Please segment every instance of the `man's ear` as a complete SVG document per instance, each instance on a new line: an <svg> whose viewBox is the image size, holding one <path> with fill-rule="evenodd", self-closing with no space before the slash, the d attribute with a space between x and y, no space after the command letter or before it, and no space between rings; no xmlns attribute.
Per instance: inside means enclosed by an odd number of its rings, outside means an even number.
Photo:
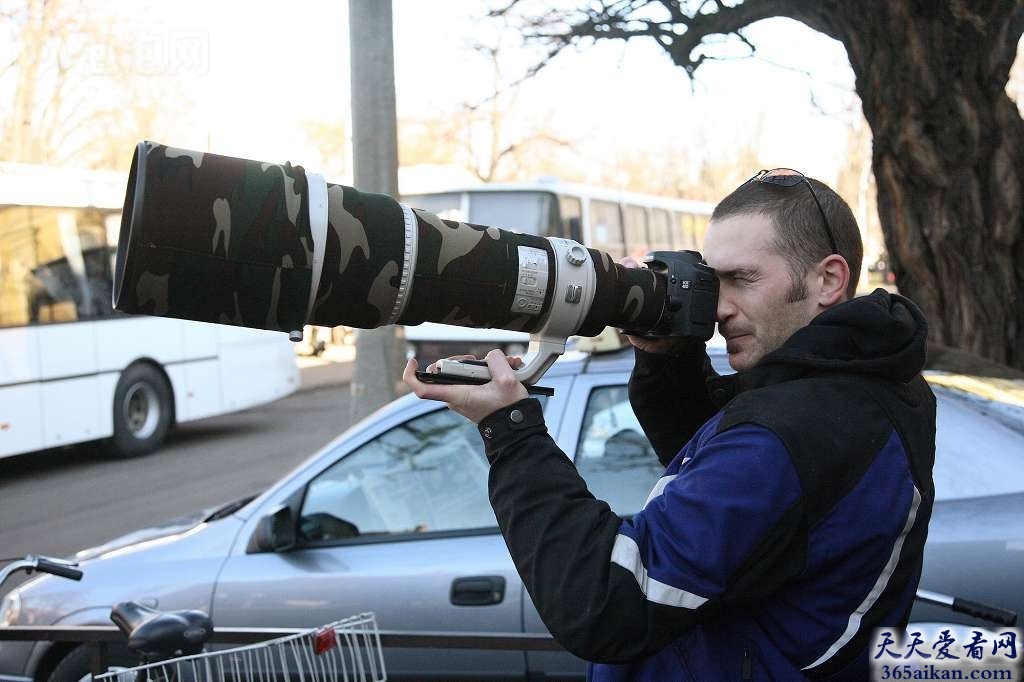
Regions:
<svg viewBox="0 0 1024 682"><path fill-rule="evenodd" d="M844 257L837 254L832 254L821 261L818 266L819 281L818 302L820 306L827 308L842 302L846 297L846 291L849 284L851 275L849 266Z"/></svg>

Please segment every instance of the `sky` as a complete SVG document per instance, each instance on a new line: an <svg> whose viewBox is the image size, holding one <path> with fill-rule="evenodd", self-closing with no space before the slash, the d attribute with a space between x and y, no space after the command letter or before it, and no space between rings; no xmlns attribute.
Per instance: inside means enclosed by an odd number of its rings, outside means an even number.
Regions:
<svg viewBox="0 0 1024 682"><path fill-rule="evenodd" d="M639 149L661 154L683 149L691 159L728 155L729 150L754 139L765 166L791 166L829 182L843 163L849 125L860 105L853 92L853 75L841 44L790 20L769 20L753 26L748 35L759 48L760 58L705 63L693 84L654 42L604 43L578 51L567 50L521 88L517 116L542 115L552 135L571 141L594 164L613 164L622 150ZM288 160L315 168L320 158L305 129L309 121L337 121L350 131L347 3L339 0L307 0L298 2L181 0L174 2L112 0L99 6L118 17L115 37L133 46L128 70L172 77L191 105L163 122L151 138L178 146L276 162ZM475 40L502 40L505 71L513 75L531 65L533 54L516 48L517 36L500 32L494 22L483 19L487 3L465 0L393 0L396 87L399 120L455 112L463 102L478 102L491 92L491 65L470 48Z"/></svg>
<svg viewBox="0 0 1024 682"><path fill-rule="evenodd" d="M566 51L522 90L517 109L555 112L550 119L554 134L599 147L590 154L601 157L601 147L630 145L653 149L680 147L706 153L746 140L754 127L762 126L761 151L766 163L796 167L823 178L835 176L845 147L854 80L843 48L839 43L789 20L774 20L756 26L751 33L766 59L711 63L702 67L695 84L652 42L602 43L580 52ZM200 16L209 29L209 71L200 84L212 150L269 159L296 158L312 151L300 125L303 118L335 118L348 121L348 32L346 2L302 3L282 12L276 3L246 4L245 32L237 30L241 5L226 3L195 13L186 1L173 19L188 22ZM482 19L483 3L436 0L395 0L393 7L397 106L399 118L442 113L488 96L492 82L491 65L470 50L473 41L495 37L494 25ZM510 74L530 65L531 55L507 48ZM811 76L775 64L811 70ZM515 36L505 36L504 44L515 43ZM812 94L823 106L812 105Z"/></svg>

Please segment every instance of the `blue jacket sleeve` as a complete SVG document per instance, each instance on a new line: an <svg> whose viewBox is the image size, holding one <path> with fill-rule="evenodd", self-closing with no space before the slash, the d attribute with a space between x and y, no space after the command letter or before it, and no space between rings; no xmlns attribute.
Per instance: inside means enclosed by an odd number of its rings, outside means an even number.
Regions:
<svg viewBox="0 0 1024 682"><path fill-rule="evenodd" d="M769 535L776 536L778 523L799 498L799 482L784 446L770 430L745 424L714 435L692 449L692 459L676 474L658 485L661 489L633 519L624 522L590 494L571 462L547 435L537 401L525 400L490 416L480 424L491 465L489 484L491 501L513 560L545 624L565 648L593 662L623 663L655 653L691 628L728 596L732 584L758 584L756 572L773 570L769 562L748 560ZM517 409L527 418L513 423L508 414Z"/></svg>

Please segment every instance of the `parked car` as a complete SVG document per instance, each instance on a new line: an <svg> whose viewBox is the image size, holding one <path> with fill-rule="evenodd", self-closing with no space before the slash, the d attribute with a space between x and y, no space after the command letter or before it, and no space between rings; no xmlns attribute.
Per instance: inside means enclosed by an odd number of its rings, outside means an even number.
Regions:
<svg viewBox="0 0 1024 682"><path fill-rule="evenodd" d="M487 465L475 426L437 403L405 396L353 427L259 496L157 528L149 528L78 554L86 577L78 584L43 576L14 590L2 601L0 624L106 625L111 604L130 598L160 609L200 608L209 611L219 627L311 627L354 613L373 610L382 629L520 633L545 632L499 535L486 493ZM982 601L1024 613L1024 526L1024 408L942 373L930 376L939 403L935 477L937 499L931 525L922 588ZM628 404L626 385L633 355L625 350L601 355L567 354L547 373L542 383L557 389L544 405L550 432L573 459L593 492L623 516L638 511L662 471ZM583 676L584 663L567 653L407 649L385 649L389 679L527 679ZM0 641L0 681L78 681L87 670L86 649L72 645ZM971 618L922 603L912 614L917 621L976 624ZM730 372L722 348L709 350L719 372ZM125 653L114 648L115 663Z"/></svg>

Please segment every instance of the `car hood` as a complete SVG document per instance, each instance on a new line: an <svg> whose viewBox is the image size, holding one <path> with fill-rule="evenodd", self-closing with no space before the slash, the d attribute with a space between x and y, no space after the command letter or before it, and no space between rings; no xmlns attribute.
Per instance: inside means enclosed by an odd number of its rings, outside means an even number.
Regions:
<svg viewBox="0 0 1024 682"><path fill-rule="evenodd" d="M203 523L204 515L200 514L194 514L169 521L159 525L137 530L126 534L99 545L79 551L74 555L74 559L80 562L88 561L121 549L162 538L179 535Z"/></svg>
<svg viewBox="0 0 1024 682"><path fill-rule="evenodd" d="M216 577L244 523L238 516L230 515L212 520L197 514L158 526L138 531L76 554L83 576L79 583L47 575L38 577L15 588L20 605L19 622L23 624L108 624L111 604L131 600L162 610L195 609L209 610Z"/></svg>
<svg viewBox="0 0 1024 682"><path fill-rule="evenodd" d="M112 552L163 538L178 536L205 523L215 522L232 514L253 500L256 496L247 496L229 503L212 507L165 521L156 525L136 530L99 545L78 551L73 558L79 562L88 561Z"/></svg>

